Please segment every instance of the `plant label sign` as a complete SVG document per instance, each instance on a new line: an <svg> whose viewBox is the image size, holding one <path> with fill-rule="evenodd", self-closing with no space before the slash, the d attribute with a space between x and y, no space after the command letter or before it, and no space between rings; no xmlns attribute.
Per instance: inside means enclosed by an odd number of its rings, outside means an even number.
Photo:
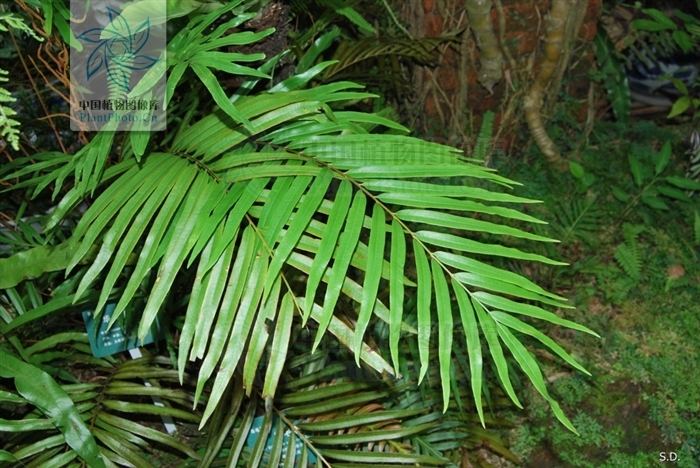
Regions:
<svg viewBox="0 0 700 468"><path fill-rule="evenodd" d="M108 325L114 311L116 304L113 303L105 305L105 309L99 324L96 324L94 316L94 310L82 311L83 319L85 323L91 348L94 356L98 358L104 357L135 348L148 344L153 343L156 337L161 338L160 326L157 320L154 328L148 334L143 342L137 339L137 330L135 329L127 333L116 323L108 331Z"/></svg>
<svg viewBox="0 0 700 468"><path fill-rule="evenodd" d="M293 445L296 453L295 460L299 460L301 456L303 445L303 441L297 436L292 434L292 429L285 428L282 445L281 460L284 460L287 452L289 450L291 437L294 437ZM265 417L261 416L254 419L252 423L251 429L246 442L249 447L254 447L259 435L264 418ZM265 455L270 455L276 432L277 422L278 418L276 415L273 419L272 426L265 445L264 451ZM316 456L310 451L308 451L308 462L312 464L316 463Z"/></svg>

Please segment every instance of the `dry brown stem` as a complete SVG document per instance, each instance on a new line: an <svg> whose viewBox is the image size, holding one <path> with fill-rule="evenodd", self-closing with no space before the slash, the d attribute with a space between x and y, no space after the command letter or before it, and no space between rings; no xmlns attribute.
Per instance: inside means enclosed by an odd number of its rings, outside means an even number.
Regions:
<svg viewBox="0 0 700 468"><path fill-rule="evenodd" d="M503 60L503 56L494 32L490 14L492 5L492 0L466 0L466 9L472 31L476 39L481 54L480 61L480 69L478 73L478 80L489 92L493 92L493 86L501 80L502 76Z"/></svg>
<svg viewBox="0 0 700 468"><path fill-rule="evenodd" d="M579 11L576 7L577 0L552 0L552 4L547 21L545 49L538 74L529 92L523 100L523 107L527 124L537 145L554 169L565 172L568 168L568 163L561 155L557 147L548 135L544 127L541 112L544 94L558 68L562 71L566 69L573 45L566 38L577 36L581 20L572 17Z"/></svg>

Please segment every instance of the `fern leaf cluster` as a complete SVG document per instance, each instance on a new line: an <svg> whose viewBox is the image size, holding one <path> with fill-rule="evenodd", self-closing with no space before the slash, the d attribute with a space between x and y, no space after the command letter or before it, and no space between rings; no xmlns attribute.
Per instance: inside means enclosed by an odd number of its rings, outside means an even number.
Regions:
<svg viewBox="0 0 700 468"><path fill-rule="evenodd" d="M135 421L134 419L167 416L181 422L197 422L200 418L189 409L192 399L185 387L173 388L172 383L177 381L177 373L170 369L168 358L146 357L119 364L112 358L99 359L92 357L86 334L69 332L53 335L26 348L24 353L28 363L0 349L0 377L14 379L14 390L0 392L0 398L10 417L2 420L3 440L2 460L16 462L16 466L73 466L77 459L82 459L92 467L140 466L150 467L142 451L160 443L184 455L199 459L199 455L191 448L170 435ZM67 370L70 361L90 363L94 366L97 378L90 382L79 383ZM141 403L140 399L155 396L166 402L167 407ZM59 384L46 371L57 372ZM147 385L142 379L152 380Z"/></svg>
<svg viewBox="0 0 700 468"><path fill-rule="evenodd" d="M0 137L6 140L15 151L19 151L19 129L20 123L16 120L12 118L18 114L14 110L5 104L10 104L17 101L8 91L0 86ZM0 32L8 32L8 26L26 33L39 41L44 40L36 34L36 32L24 23L23 19L15 14L10 12L0 12ZM7 82L8 71L0 68L0 83Z"/></svg>
<svg viewBox="0 0 700 468"><path fill-rule="evenodd" d="M6 89L0 87L0 137L4 138L15 151L19 151L19 132L18 128L20 123L12 118L17 115L16 111L2 104L5 103L12 103L16 101ZM6 70L0 69L0 82L5 82L9 81L5 77L8 73Z"/></svg>
<svg viewBox="0 0 700 468"><path fill-rule="evenodd" d="M641 226L635 226L628 223L623 224L623 236L626 241L618 246L615 253L615 258L618 263L625 273L633 279L638 280L641 274L642 258L641 252L638 245L637 237L645 228Z"/></svg>
<svg viewBox="0 0 700 468"><path fill-rule="evenodd" d="M307 31L296 38L297 43L304 48L317 36L332 24L343 18L347 20L354 25L364 34L376 35L376 31L373 25L367 21L363 15L359 13L360 3L358 0L291 0L290 5L291 5L290 14L292 18L301 16L306 17L309 13L310 3L315 4L319 8L322 13L317 17L313 19L312 26Z"/></svg>
<svg viewBox="0 0 700 468"><path fill-rule="evenodd" d="M553 204L553 214L555 218L551 223L552 228L557 237L564 243L570 242L574 240L582 240L589 244L593 243L596 235L600 229L600 220L602 213L596 203L594 198L578 197L568 202L557 202Z"/></svg>
<svg viewBox="0 0 700 468"><path fill-rule="evenodd" d="M203 359L197 382L197 399L211 383L212 389L202 422L211 417L238 364L243 366L245 387L250 392L258 365L268 366L265 395L274 396L291 324L300 319L318 324L315 347L327 331L355 352L355 357L380 372L399 376L396 347L403 336L415 335L427 353L433 323L439 328L439 366L445 404L450 400L449 373L454 321L450 297L456 297L459 312L455 319L464 324L474 363L475 391L481 388L481 348L478 330L483 328L487 345L510 397L517 401L509 379L501 342L511 351L565 424L571 425L546 390L535 362L510 330L536 332L511 314L521 314L591 333L589 329L560 318L545 309L507 299L502 295L566 307L562 298L547 292L522 277L491 267L474 256L495 256L557 264L546 257L475 239L485 232L497 236L514 236L534 242L552 242L547 238L502 224L469 218L469 212L488 212L503 220L530 218L502 205L534 202L511 194L464 185L464 181L483 179L508 188L515 183L485 168L462 161L458 150L402 135L368 133L365 124L403 131L402 126L376 115L330 109L335 102L367 98L354 84L341 82L308 89L270 93L240 98L235 115L250 124L236 123L224 112L213 113L178 134L168 152L145 154L139 166L132 157L104 171L108 186L82 218L69 243L76 251L68 266L69 273L86 260L90 263L75 292L75 299L100 290L97 311L102 309L115 288L121 293L111 320L116 321L145 283L152 289L138 324L140 337L146 334L175 289L181 268L196 268L180 343L178 360L181 373L187 361ZM364 341L368 324L377 319L390 325L391 364ZM418 287L418 328L402 323L404 289ZM337 317L336 305L341 294L358 305L356 323L352 328ZM284 266L307 278L304 290L295 289ZM78 185L69 191L62 205L68 206L80 199L82 189ZM380 284L387 284L391 293L388 305L377 298ZM280 351L263 364L263 350L269 344ZM415 258L416 277L407 277L407 258ZM362 285L349 274L354 268L364 273ZM126 268L132 250L139 252L136 265ZM102 144L99 137L84 149L91 152ZM478 390L474 396L479 415L483 416ZM428 354L421 354L421 367L428 369ZM88 260L94 245L100 249L93 262ZM425 178L437 178L441 183L421 182ZM328 191L332 181L339 189ZM444 232L448 228L463 234Z"/></svg>
<svg viewBox="0 0 700 468"><path fill-rule="evenodd" d="M641 258L635 244L622 243L618 246L615 252L615 258L618 263L629 276L634 279L638 279L641 271Z"/></svg>
<svg viewBox="0 0 700 468"><path fill-rule="evenodd" d="M493 127L495 115L492 111L487 111L484 115L482 120L480 132L477 136L476 143L472 157L477 160L485 160L489 154L489 150L493 133Z"/></svg>
<svg viewBox="0 0 700 468"><path fill-rule="evenodd" d="M453 409L445 416L439 409L440 392L427 383L438 380L436 370L418 387L416 365L409 359L401 358L408 375L397 385L369 378L367 372L342 358L347 354L341 351L298 354L288 362L280 379L280 392L273 401L255 392L247 399L241 373L235 373L220 400L225 404L207 426L208 438L183 438L161 431L159 419L175 421L180 431L202 420L200 407L190 408L194 398L193 378L185 372L184 385L178 385L178 374L166 357L149 356L123 362L110 357L98 359L91 356L86 333L57 333L26 348L27 363L0 349L0 376L15 379L15 384L0 393L4 408L2 461L21 466L76 466L80 458L93 467L137 466L151 468L159 466L145 454L157 447L166 447L180 459L188 459L184 466L211 467L228 462L229 466L307 466L317 461L333 466L401 466L408 463L434 468L463 455L462 448L480 446L485 436L494 446L494 450L517 462L496 435L478 430L464 385L451 397ZM91 383L78 383L68 370L77 372L80 361L97 366ZM453 386L466 379L459 364L451 379ZM497 391L490 403L496 408L509 404ZM300 327L292 331L293 348L299 348ZM502 423L494 418L485 416L490 425ZM147 403L156 397L162 405ZM412 353L402 348L402 357ZM473 431L479 431L479 438L472 437ZM47 373L58 374L55 381Z"/></svg>

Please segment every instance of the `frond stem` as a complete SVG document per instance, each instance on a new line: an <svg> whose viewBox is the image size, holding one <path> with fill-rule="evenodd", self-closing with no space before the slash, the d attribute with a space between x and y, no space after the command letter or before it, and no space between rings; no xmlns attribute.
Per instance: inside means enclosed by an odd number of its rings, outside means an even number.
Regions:
<svg viewBox="0 0 700 468"><path fill-rule="evenodd" d="M293 151L281 145L279 147L284 149L288 152L327 168L335 173L342 179L351 183L381 207L384 211L390 215L391 219L396 221L409 236L421 246L428 255L438 263L447 274L451 280L456 280L457 283L461 285L472 301L477 301L488 314L491 310L469 291L463 283L459 281L444 263L439 260L402 220L397 217L392 211L360 183L354 179L347 177L345 173L329 164L319 160L300 151Z"/></svg>
<svg viewBox="0 0 700 468"><path fill-rule="evenodd" d="M221 183L221 178L216 175L210 168L201 161L193 156L183 151L171 150L171 153L179 156L184 157L194 164L208 173L217 183Z"/></svg>

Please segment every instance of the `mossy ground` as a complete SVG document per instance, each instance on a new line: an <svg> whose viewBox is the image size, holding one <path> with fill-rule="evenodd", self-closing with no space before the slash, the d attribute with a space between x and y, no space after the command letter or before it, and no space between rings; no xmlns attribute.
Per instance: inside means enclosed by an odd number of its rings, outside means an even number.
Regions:
<svg viewBox="0 0 700 468"><path fill-rule="evenodd" d="M595 130L579 162L590 177L585 184L569 174L557 177L527 154L515 165L512 159L495 160L500 172L525 184L517 193L546 201L532 212L551 223L554 230L568 233L566 241L546 253L568 260L572 265L555 270L534 266L529 272L556 292L570 298L577 310L560 312L568 318L599 332L601 339L577 332L554 327L545 330L592 372L592 378L566 367L543 351L535 350L550 384L549 388L581 435L574 435L555 420L547 402L528 385L523 385L525 411L511 412L518 424L507 436L513 452L523 460L523 465L535 468L642 468L671 465L686 468L700 467L700 250L693 226L693 212L700 209L700 197L696 193L691 202L668 201L669 210L656 209L633 199L642 188L633 180L627 156L633 154L653 172L653 158L666 139L674 142L674 155L667 174L683 175L684 156L680 135L646 122L627 128L607 124ZM638 256L638 271L630 271L615 257L620 245L632 242ZM630 195L626 204L612 195L612 184ZM586 212L575 205L579 200L592 200ZM628 232L640 232L630 241L623 231L626 222ZM586 216L595 216L595 223L585 224Z"/></svg>

